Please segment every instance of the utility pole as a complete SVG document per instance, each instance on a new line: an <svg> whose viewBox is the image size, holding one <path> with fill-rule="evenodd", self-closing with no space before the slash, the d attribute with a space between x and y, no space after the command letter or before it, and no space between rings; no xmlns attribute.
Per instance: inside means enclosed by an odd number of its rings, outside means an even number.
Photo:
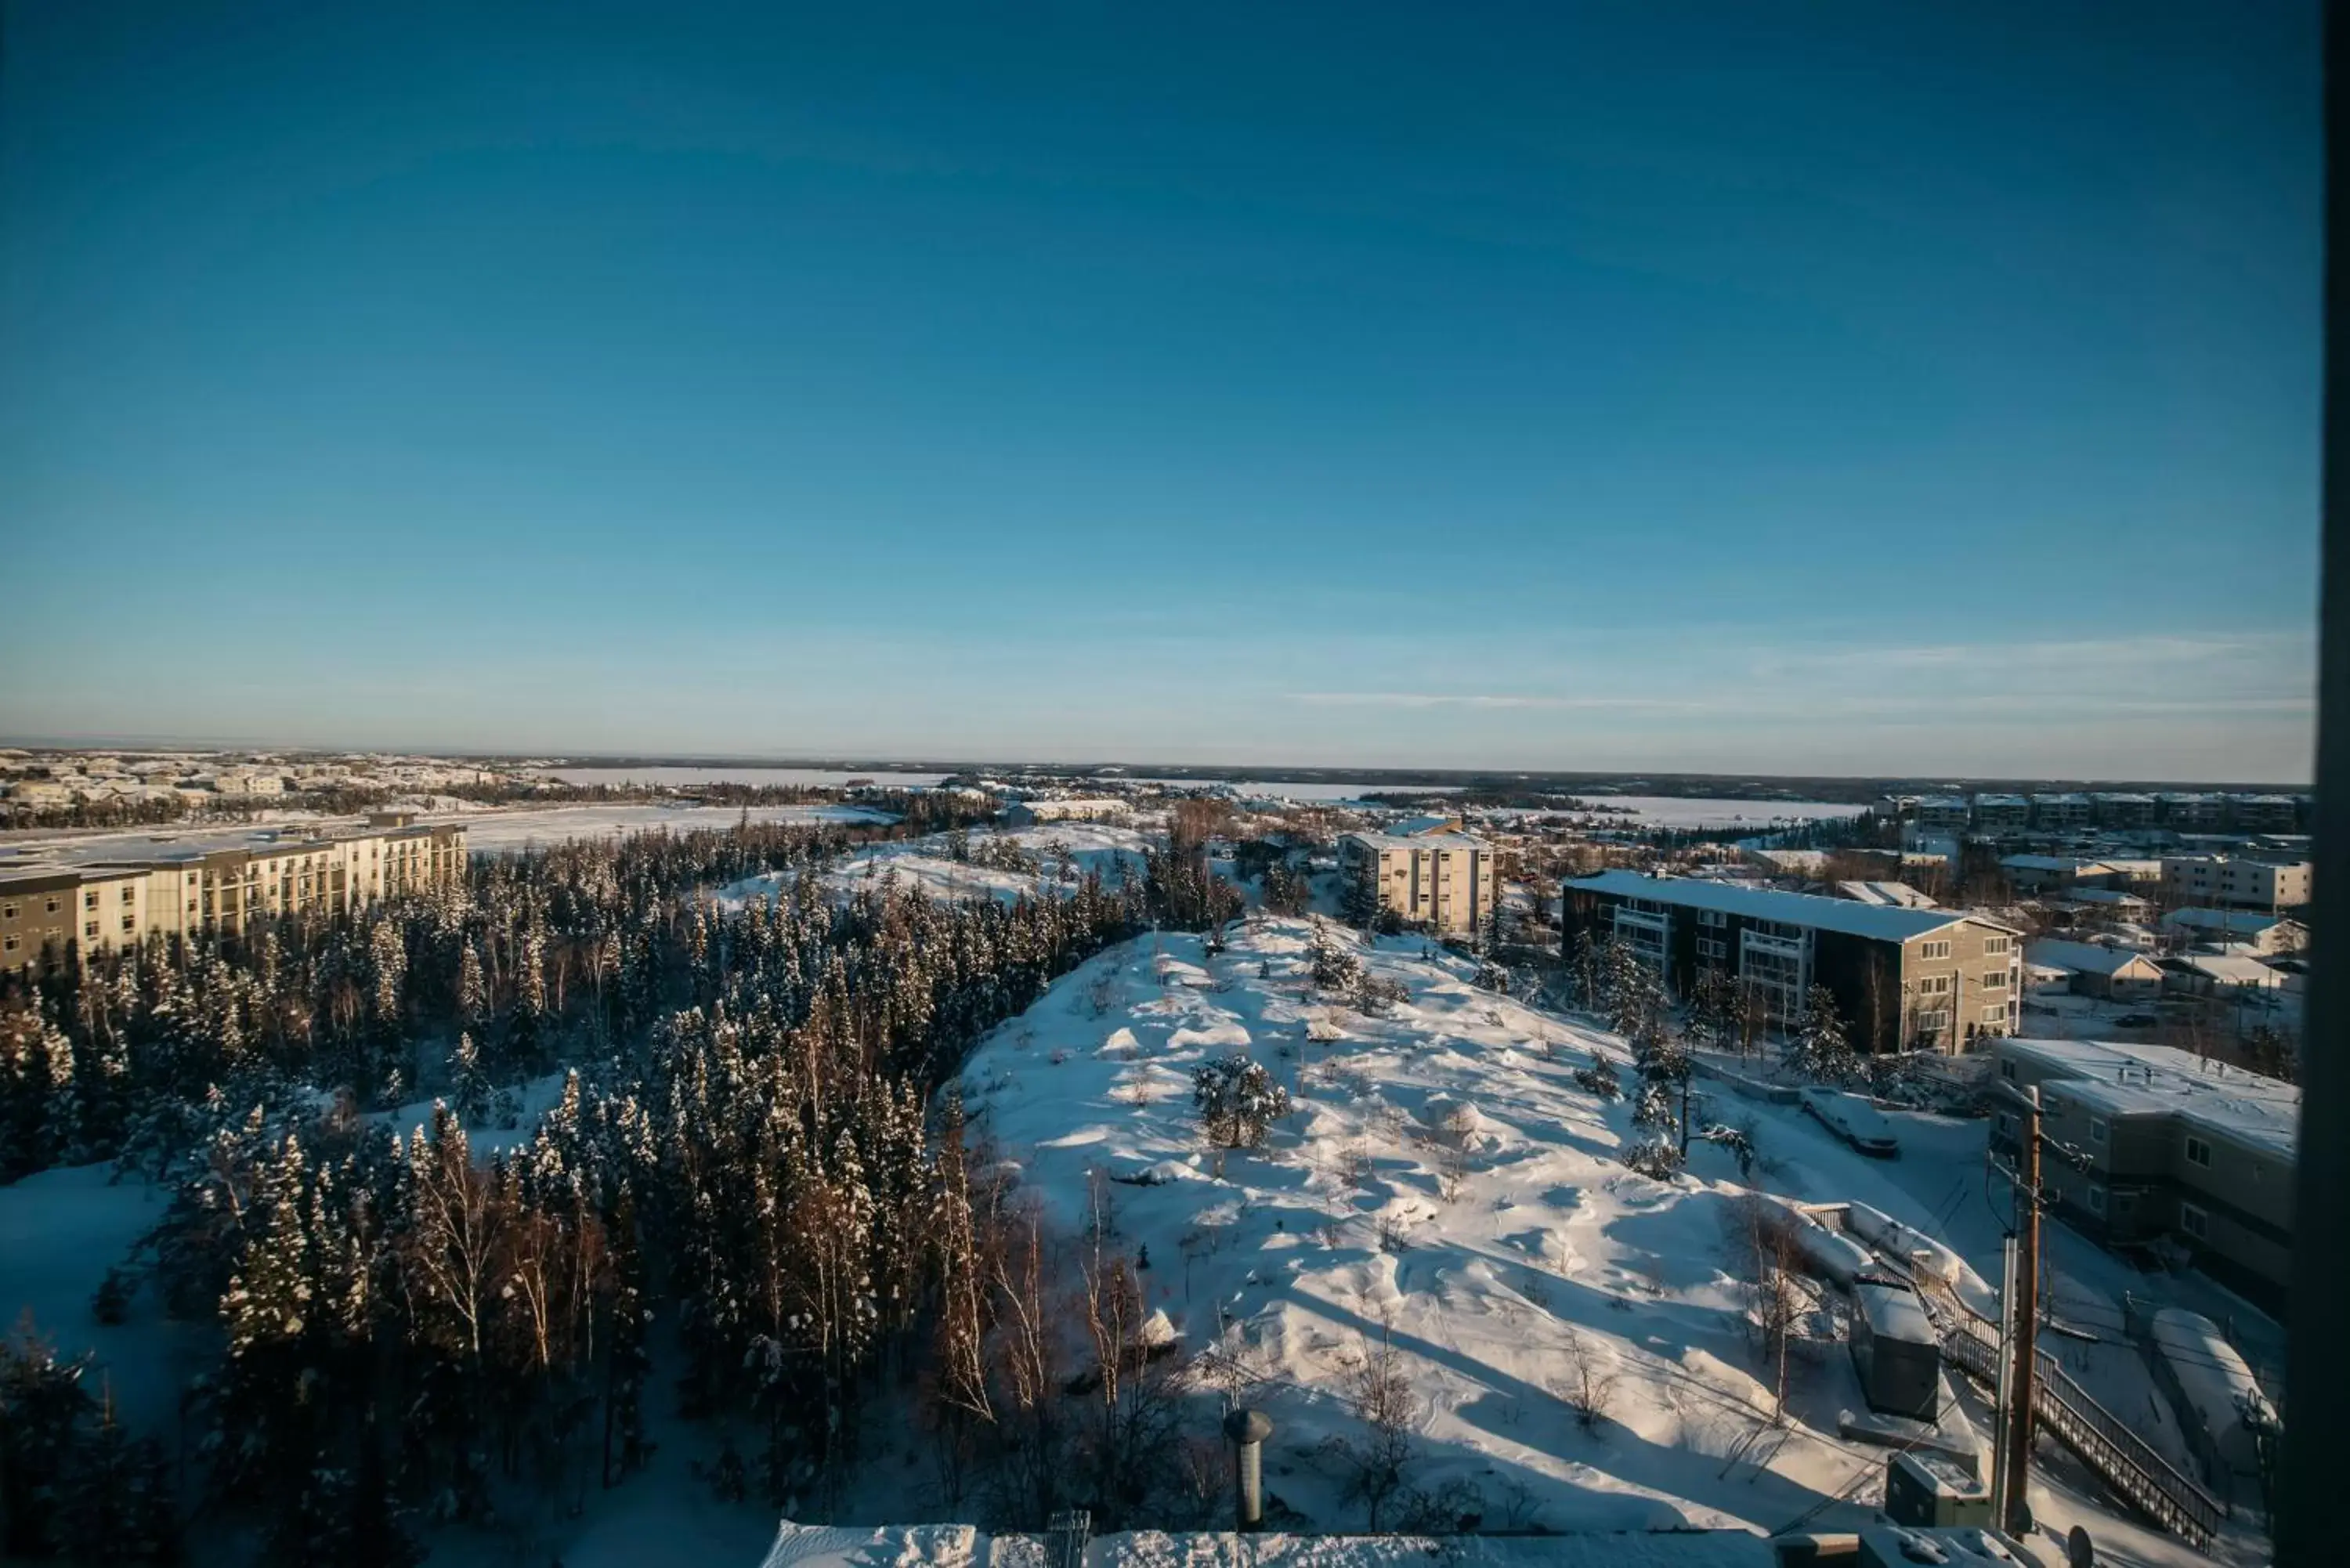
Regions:
<svg viewBox="0 0 2350 1568"><path fill-rule="evenodd" d="M2021 1131L2014 1190L2018 1209L2015 1260L2011 1284L2012 1303L2006 1314L2010 1320L2007 1423L2002 1529L2019 1538L2029 1532L2028 1481L2034 1431L2033 1397L2036 1370L2036 1328L2041 1240L2040 1227L2042 1140L2039 1091L2036 1085L2021 1090Z"/></svg>

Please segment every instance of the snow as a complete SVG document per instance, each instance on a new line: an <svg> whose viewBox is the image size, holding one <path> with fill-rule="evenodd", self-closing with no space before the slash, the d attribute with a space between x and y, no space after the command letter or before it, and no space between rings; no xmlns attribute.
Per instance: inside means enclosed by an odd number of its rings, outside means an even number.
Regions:
<svg viewBox="0 0 2350 1568"><path fill-rule="evenodd" d="M1966 920L1998 926L1981 917L1957 910L1912 909L1859 903L1854 900L1685 877L1660 877L1629 870L1613 869L1566 881L1567 888L1735 914L1751 919L1777 921L1887 941L1901 941Z"/></svg>
<svg viewBox="0 0 2350 1568"><path fill-rule="evenodd" d="M2209 1127L2291 1158L2297 1143L2302 1096L2296 1086L2173 1047L2132 1043L2017 1038L1999 1042L1998 1052L2025 1060L2062 1078L2043 1081L2043 1094L2061 1093L2125 1112L2172 1114L2189 1125Z"/></svg>
<svg viewBox="0 0 2350 1568"><path fill-rule="evenodd" d="M972 829L968 840L975 856L988 840L1005 840L1045 864L1042 876L952 859L944 836L869 846L843 859L826 874L829 885L844 895L884 875L916 884L933 896L951 899L990 897L1008 904L1024 897L1066 896L1075 886L1053 876L1064 848L1079 877L1093 871L1114 887L1124 867L1138 877L1142 874L1142 856L1153 842L1148 834L1106 824L1048 823L1017 830ZM755 897L773 898L790 882L791 872L775 872L745 879L721 890L721 901L733 905Z"/></svg>
<svg viewBox="0 0 2350 1568"><path fill-rule="evenodd" d="M169 1432L177 1421L177 1394L202 1360L194 1352L211 1338L207 1332L168 1324L151 1293L140 1293L121 1326L100 1325L91 1315L90 1298L109 1271L162 1215L169 1194L134 1180L114 1184L110 1163L47 1170L0 1188L0 1332L13 1332L25 1315L64 1355L96 1355L89 1386L109 1386L128 1421L141 1430Z"/></svg>
<svg viewBox="0 0 2350 1568"><path fill-rule="evenodd" d="M853 782L886 788L914 790L934 787L949 776L941 773L892 770L844 771L810 768L747 765L733 766L644 765L567 767L546 770L546 776L577 786L631 785L687 788L723 784L758 787L771 786L840 788Z"/></svg>
<svg viewBox="0 0 2350 1568"><path fill-rule="evenodd" d="M1542 1538L1367 1536L1139 1532L1094 1537L1085 1555L1086 1568L1226 1568L1243 1562L1254 1568L1421 1568L1432 1559L1461 1568L1764 1568L1774 1560L1768 1543L1744 1532L1604 1533ZM902 1525L855 1530L785 1522L778 1530L763 1568L1042 1568L1046 1559L1042 1537L990 1534L958 1526Z"/></svg>
<svg viewBox="0 0 2350 1568"><path fill-rule="evenodd" d="M1277 1426L1266 1455L1269 1490L1326 1530L1360 1524L1320 1446L1357 1430L1339 1392L1366 1345L1389 1334L1427 1407L1416 1485L1473 1480L1497 1513L1506 1487L1524 1488L1531 1516L1554 1529L1779 1528L1850 1487L1872 1496L1883 1455L1835 1435L1837 1412L1861 1403L1846 1355L1829 1348L1802 1375L1788 1433L1757 1442L1771 1403L1722 1262L1724 1225L1742 1192L1730 1154L1698 1144L1695 1179L1663 1186L1624 1169L1629 1107L1594 1102L1569 1076L1595 1053L1621 1056L1615 1038L1544 1015L1467 984L1468 967L1396 939L1364 955L1371 972L1404 982L1409 1000L1367 1019L1311 992L1308 926L1271 919L1243 929L1213 961L1189 935L1125 943L1062 980L1037 1006L983 1042L962 1075L966 1106L1066 1232L1085 1223L1093 1171L1110 1177L1118 1241L1149 1252L1147 1289L1194 1352L1213 1345L1254 1362L1268 1381L1258 1399ZM1237 1049L1273 1067L1299 1106L1260 1152L1203 1149L1190 1101L1190 1068ZM1783 1176L1816 1198L1854 1190L1859 1161L1790 1115L1758 1137ZM1586 1432L1554 1390L1578 1343L1620 1379L1611 1419ZM1309 1044L1315 1023L1337 1025L1335 1044ZM1865 1517L1866 1509L1835 1502L1823 1515Z"/></svg>
<svg viewBox="0 0 2350 1568"><path fill-rule="evenodd" d="M702 806L648 804L616 804L502 810L463 816L471 853L511 854L573 838L606 838L659 828L674 832L730 828L746 818L754 824L884 823L894 820L885 813L851 805L806 805Z"/></svg>

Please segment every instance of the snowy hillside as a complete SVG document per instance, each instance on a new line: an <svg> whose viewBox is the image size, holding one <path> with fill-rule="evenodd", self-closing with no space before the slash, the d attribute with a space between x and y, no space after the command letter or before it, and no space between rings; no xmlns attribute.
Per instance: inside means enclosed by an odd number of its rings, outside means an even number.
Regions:
<svg viewBox="0 0 2350 1568"><path fill-rule="evenodd" d="M1471 986L1457 961L1424 958L1417 938L1384 942L1367 966L1409 991L1386 1016L1365 1017L1313 992L1306 924L1269 919L1211 959L1193 936L1126 943L1058 982L1045 1001L983 1044L963 1075L973 1119L1073 1232L1087 1222L1091 1172L1107 1176L1118 1244L1148 1254L1150 1304L1167 1311L1194 1352L1216 1346L1263 1376L1260 1400L1275 1419L1268 1487L1323 1529L1360 1525L1319 1445L1356 1425L1340 1392L1370 1347L1391 1339L1425 1407L1411 1485L1472 1481L1496 1523L1506 1511L1555 1528L1783 1527L1882 1465L1881 1454L1834 1438L1837 1410L1860 1404L1846 1358L1834 1354L1804 1369L1792 1404L1799 1423L1764 1435L1773 1397L1748 1341L1738 1286L1725 1271L1725 1231L1742 1191L1730 1154L1700 1145L1690 1179L1667 1186L1626 1170L1618 1155L1634 1136L1625 1104L1603 1105L1570 1075L1614 1044ZM1260 1153L1204 1150L1190 1099L1192 1065L1240 1049L1272 1066L1298 1105ZM1586 1430L1561 1393L1584 1364L1614 1389L1606 1418Z"/></svg>

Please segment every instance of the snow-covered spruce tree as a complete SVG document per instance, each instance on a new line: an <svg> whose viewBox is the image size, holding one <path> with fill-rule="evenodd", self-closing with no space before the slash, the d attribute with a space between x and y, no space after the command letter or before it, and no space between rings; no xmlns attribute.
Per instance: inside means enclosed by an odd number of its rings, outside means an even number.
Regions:
<svg viewBox="0 0 2350 1568"><path fill-rule="evenodd" d="M1787 1054L1788 1063L1820 1084L1850 1084L1859 1073L1859 1059L1847 1039L1834 993L1826 986L1814 984L1807 993L1805 1008Z"/></svg>
<svg viewBox="0 0 2350 1568"><path fill-rule="evenodd" d="M470 1032L461 1033L449 1060L450 1107L465 1126L478 1127L483 1125L490 1107L492 1088Z"/></svg>
<svg viewBox="0 0 2350 1568"><path fill-rule="evenodd" d="M1311 972L1315 988L1327 992L1351 991L1364 972L1361 961L1350 944L1333 937L1326 926L1317 919L1314 923L1311 938Z"/></svg>
<svg viewBox="0 0 2350 1568"><path fill-rule="evenodd" d="M1291 1097L1265 1066L1241 1052L1201 1064L1193 1069L1193 1098L1205 1134L1217 1147L1254 1149L1262 1145L1271 1123L1291 1113Z"/></svg>

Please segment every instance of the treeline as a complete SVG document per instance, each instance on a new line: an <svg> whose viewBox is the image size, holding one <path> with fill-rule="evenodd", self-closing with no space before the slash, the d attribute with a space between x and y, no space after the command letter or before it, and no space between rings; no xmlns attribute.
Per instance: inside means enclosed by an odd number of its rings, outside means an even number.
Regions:
<svg viewBox="0 0 2350 1568"><path fill-rule="evenodd" d="M883 874L838 900L820 875L847 842L834 828L743 828L566 845L541 856L476 862L466 883L333 926L266 935L243 953L140 951L18 1009L7 1077L12 1147L21 1166L102 1150L172 1187L167 1214L94 1304L113 1318L151 1288L172 1317L219 1327L223 1354L184 1405L189 1500L259 1532L262 1562L412 1563L427 1523L563 1517L652 1459L646 1412L657 1397L725 1435L706 1481L722 1496L820 1510L858 1461L875 1400L910 1400L933 1437L942 1493L956 1501L978 1489L1005 1521L1042 1525L1045 1510L1083 1500L1103 1518L1142 1517L1184 1490L1162 1364L1150 1355L1131 1268L1099 1234L1070 1294L1055 1239L965 1140L958 1108L933 1101L982 1033L1029 1006L1057 974L1140 929L1228 919L1237 902L1194 843L1155 851L1115 887L1087 874L1052 899L946 904ZM502 1119L493 1083L572 1060L556 1109L494 1158L480 1158L476 1136ZM449 1099L403 1141L360 1113L430 1075ZM722 909L706 888L774 872L778 894ZM68 1543L57 1534L15 1548L36 1556ZM1221 1473L1210 1463L1189 1493L1210 1496ZM429 1044L453 1036L445 1063L425 1061Z"/></svg>

